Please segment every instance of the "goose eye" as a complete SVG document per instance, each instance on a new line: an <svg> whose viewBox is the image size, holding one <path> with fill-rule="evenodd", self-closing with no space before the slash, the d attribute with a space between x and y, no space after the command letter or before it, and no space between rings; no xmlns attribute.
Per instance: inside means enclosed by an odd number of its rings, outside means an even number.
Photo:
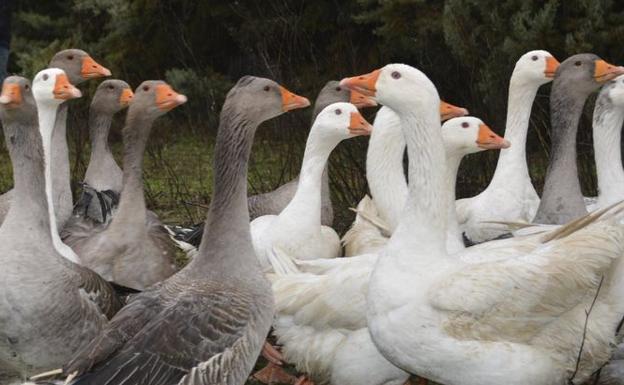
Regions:
<svg viewBox="0 0 624 385"><path fill-rule="evenodd" d="M392 72L391 76L393 77L391 78L397 79L401 78L401 74L397 71L393 71L395 72Z"/></svg>
<svg viewBox="0 0 624 385"><path fill-rule="evenodd" d="M335 112L336 115L340 115L342 113L341 109L336 109Z"/></svg>
<svg viewBox="0 0 624 385"><path fill-rule="evenodd" d="M114 86L113 85L109 85L108 88L108 89L113 90L114 88Z"/></svg>
<svg viewBox="0 0 624 385"><path fill-rule="evenodd" d="M145 91L149 91L150 87L146 85L144 86L143 87L144 92Z"/></svg>
<svg viewBox="0 0 624 385"><path fill-rule="evenodd" d="M74 56L72 55L68 55L67 58L69 60L73 60L74 58Z"/></svg>
<svg viewBox="0 0 624 385"><path fill-rule="evenodd" d="M338 92L340 92L342 90L341 87L337 87L334 89Z"/></svg>
<svg viewBox="0 0 624 385"><path fill-rule="evenodd" d="M581 61L577 61L573 64L578 67L582 65L582 62Z"/></svg>
<svg viewBox="0 0 624 385"><path fill-rule="evenodd" d="M531 58L533 61L537 61L538 60L538 56L537 55L533 55L535 56L531 56L533 57Z"/></svg>
<svg viewBox="0 0 624 385"><path fill-rule="evenodd" d="M469 127L469 123L468 122L464 122L460 125L464 128L468 128Z"/></svg>
<svg viewBox="0 0 624 385"><path fill-rule="evenodd" d="M43 77L42 77L44 81L47 81L49 77L48 74L43 74Z"/></svg>
<svg viewBox="0 0 624 385"><path fill-rule="evenodd" d="M30 88L30 86L29 85L25 85L24 88L27 92Z"/></svg>
<svg viewBox="0 0 624 385"><path fill-rule="evenodd" d="M264 91L268 92L270 89L271 88L267 85L263 87Z"/></svg>

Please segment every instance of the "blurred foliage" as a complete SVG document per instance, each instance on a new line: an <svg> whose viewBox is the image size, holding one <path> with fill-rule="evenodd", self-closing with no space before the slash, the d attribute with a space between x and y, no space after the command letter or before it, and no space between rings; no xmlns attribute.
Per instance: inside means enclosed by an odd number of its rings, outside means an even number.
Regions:
<svg viewBox="0 0 624 385"><path fill-rule="evenodd" d="M59 0L52 2L20 0L14 13L11 71L30 76L43 67L59 48L80 47L135 87L144 79L164 78L190 97L190 102L160 123L163 133L152 138L149 154L151 161L163 164L146 174L148 189L152 196L167 195L174 202L166 206L173 211L184 201L208 201L210 182L196 162L208 162L205 157L179 143L202 143L208 150L218 122L218 114L227 89L243 74L271 77L296 92L313 97L327 80L369 71L389 62L404 62L418 67L431 77L445 100L466 107L500 132L504 129L508 81L518 56L531 49L547 49L561 61L571 54L591 51L609 61L621 64L624 58L624 2L612 0L344 0L307 1L303 0L226 1L162 0ZM269 190L297 175L309 121L309 111L293 113L270 122L258 133L250 173L250 193ZM354 140L341 145L331 157L331 181L339 222L348 215L347 207L355 205L366 190L364 171L366 140ZM528 148L532 175L540 188L547 160L549 142L548 85L538 93L531 123ZM466 197L482 190L494 170L497 154L490 152L469 157L461 169L458 192ZM592 106L590 102L579 135L579 159L585 193L595 193L590 123ZM69 130L74 148L75 179L79 180L87 157L82 151L88 139L78 117L78 130ZM152 182L159 179L158 172L175 181L161 185ZM185 222L200 220L197 214L176 218ZM189 193L203 189L206 194ZM164 204L154 197L156 206Z"/></svg>

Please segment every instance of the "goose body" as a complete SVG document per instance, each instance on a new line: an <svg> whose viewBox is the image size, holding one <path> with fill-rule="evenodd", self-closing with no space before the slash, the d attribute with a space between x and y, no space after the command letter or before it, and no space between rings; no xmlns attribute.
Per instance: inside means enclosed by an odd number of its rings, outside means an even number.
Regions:
<svg viewBox="0 0 624 385"><path fill-rule="evenodd" d="M45 156L37 121L37 109L33 95L35 91L40 111L55 110L62 101L80 95L79 91L67 82L67 78L60 69L47 69L36 75L32 92L26 79L15 76L6 78L0 98L0 113L14 169L15 187L15 198L0 230L2 268L0 275L3 295L0 299L0 372L7 372L22 380L31 375L59 367L77 350L97 334L121 305L108 283L91 271L67 260L56 248L52 239L50 216L48 210L44 166Z"/></svg>
<svg viewBox="0 0 624 385"><path fill-rule="evenodd" d="M341 248L339 237L333 229L321 224L321 179L330 153L342 140L364 134L368 135L372 128L360 114L355 106L349 103L335 103L328 106L319 113L311 129L306 146L297 192L292 200L278 216L263 216L251 221L251 231L254 248L264 270L271 267L269 256L273 249L278 248L285 252L296 255L301 259L332 258L340 256Z"/></svg>
<svg viewBox="0 0 624 385"><path fill-rule="evenodd" d="M444 384L566 384L572 376L575 383L580 383L608 359L615 330L624 309L622 274L624 267L620 260L624 245L624 227L612 216L552 240L529 253L517 257L470 262L446 253L446 240L448 215L444 176L445 162L438 118L430 110L440 102L437 91L427 77L419 71L406 65L392 64L370 74L344 79L341 84L367 91L381 103L390 107L401 116L409 155L409 196L404 215L386 248L381 254L372 274L367 299L367 321L373 341L385 358L405 370ZM595 82L586 69L604 66L594 55L577 55L562 63L555 77L555 84L561 71L575 71L581 82ZM589 318L579 369L575 371L588 309L595 297L594 317ZM570 68L579 60L586 68ZM605 286L598 292L601 275ZM418 115L413 112L414 104L418 105Z"/></svg>
<svg viewBox="0 0 624 385"><path fill-rule="evenodd" d="M215 152L215 187L203 239L197 256L183 269L168 279L135 296L111 321L105 330L65 366L65 373L79 375L74 384L106 383L110 385L133 383L145 385L156 384L244 384L254 364L270 327L273 313L273 299L270 286L260 268L251 243L247 205L247 164L255 130L260 123L289 110L309 105L307 99L294 95L268 79L244 77L229 92L222 111ZM136 93L129 114L140 100L147 104L155 99L154 92L143 91L142 86L149 85L151 90L164 82L145 82ZM159 114L153 108L147 115ZM181 102L175 95L171 100Z"/></svg>

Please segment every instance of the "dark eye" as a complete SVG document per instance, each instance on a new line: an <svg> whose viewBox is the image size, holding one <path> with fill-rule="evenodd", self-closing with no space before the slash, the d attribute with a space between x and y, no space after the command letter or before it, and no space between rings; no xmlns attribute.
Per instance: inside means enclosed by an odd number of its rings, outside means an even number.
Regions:
<svg viewBox="0 0 624 385"><path fill-rule="evenodd" d="M74 56L72 55L70 55L68 56L67 57L68 60L73 60L74 58Z"/></svg>
<svg viewBox="0 0 624 385"><path fill-rule="evenodd" d="M335 112L336 115L340 115L342 113L341 109L336 109Z"/></svg>
<svg viewBox="0 0 624 385"><path fill-rule="evenodd" d="M460 125L464 128L468 128L469 127L469 123L468 122L464 122Z"/></svg>
<svg viewBox="0 0 624 385"><path fill-rule="evenodd" d="M113 90L115 87L113 85L109 85L108 88L109 90Z"/></svg>
<svg viewBox="0 0 624 385"><path fill-rule="evenodd" d="M148 85L144 85L146 86L143 86L143 91L149 91L150 87Z"/></svg>
<svg viewBox="0 0 624 385"><path fill-rule="evenodd" d="M338 92L340 92L342 90L341 87L337 87L334 89Z"/></svg>
<svg viewBox="0 0 624 385"><path fill-rule="evenodd" d="M43 80L46 81L47 81L49 77L48 74L43 74Z"/></svg>
<svg viewBox="0 0 624 385"><path fill-rule="evenodd" d="M401 74L397 71L393 71L395 72L392 72L391 76L393 77L391 78L397 79L401 78Z"/></svg>
<svg viewBox="0 0 624 385"><path fill-rule="evenodd" d="M538 56L537 55L533 55L535 56L531 56L533 57L531 58L533 61L537 61L538 60Z"/></svg>
<svg viewBox="0 0 624 385"><path fill-rule="evenodd" d="M263 87L264 91L268 92L270 90L270 86L267 85Z"/></svg>
<svg viewBox="0 0 624 385"><path fill-rule="evenodd" d="M578 67L582 65L582 62L581 61L577 61L573 64Z"/></svg>
<svg viewBox="0 0 624 385"><path fill-rule="evenodd" d="M25 85L24 88L27 92L30 88L30 86L29 85Z"/></svg>

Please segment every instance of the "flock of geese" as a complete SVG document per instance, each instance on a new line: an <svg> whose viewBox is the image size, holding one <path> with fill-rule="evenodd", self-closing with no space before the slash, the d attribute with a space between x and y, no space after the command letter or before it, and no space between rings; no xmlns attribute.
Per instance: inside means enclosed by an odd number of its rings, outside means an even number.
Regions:
<svg viewBox="0 0 624 385"><path fill-rule="evenodd" d="M5 79L0 97L0 117L13 168L14 188L0 197L0 381L17 384L168 385L244 384L261 353L270 363L253 377L267 383L358 385L400 385L413 381L454 385L551 385L624 383L624 345L619 346L624 308L624 179L620 146L624 105L624 70L590 54L577 54L559 63L548 51L530 51L518 59L510 81L505 138L499 136L467 110L441 101L434 84L419 69L403 64L389 64L370 73L328 82L318 95L299 177L272 192L247 198L247 164L257 126L286 112L310 106L310 102L269 79L245 76L228 92L221 113L215 148L213 195L205 224L190 232L174 232L145 207L142 162L154 120L188 100L163 81L145 81L133 91L124 80L102 81L92 98L88 122L92 152L79 201L72 203L66 130L68 100L83 96L76 84L112 74L81 49L60 50L32 81L16 75ZM342 240L331 226L333 216L328 181L327 159L339 142L361 135L370 135L365 169L370 191L357 205L355 222ZM525 151L531 108L539 87L552 81L550 103L552 148L543 193L540 199L531 182ZM582 196L576 167L576 135L586 98L599 89L593 116L593 134L599 195L590 199ZM490 185L476 197L455 201L455 186L460 162L466 154L495 149L502 150ZM123 133L123 170L117 165L107 141L113 115L128 107ZM357 110L382 104L371 126ZM182 268L175 264L176 246L187 250L190 261ZM302 374L298 378L281 369L288 362ZM406 148L409 161L406 178L403 161Z"/></svg>

